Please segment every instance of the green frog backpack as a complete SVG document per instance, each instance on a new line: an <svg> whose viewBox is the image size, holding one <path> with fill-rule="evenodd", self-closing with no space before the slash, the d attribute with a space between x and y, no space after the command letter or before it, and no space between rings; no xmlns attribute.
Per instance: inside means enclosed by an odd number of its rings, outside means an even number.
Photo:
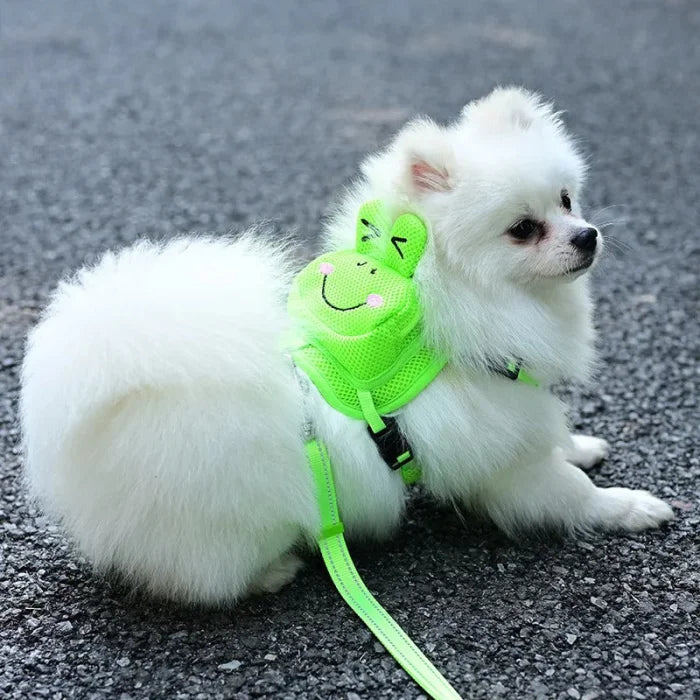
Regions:
<svg viewBox="0 0 700 700"><path fill-rule="evenodd" d="M355 249L324 254L313 261L296 277L289 296L288 309L298 336L292 347L292 359L308 376L328 403L343 414L366 421L382 456L393 469L401 468L404 479L409 482L417 480L419 473L415 465L408 469L413 456L394 419L388 416L416 397L442 370L446 361L426 346L422 339L422 310L412 278L427 243L426 225L416 216L407 212L391 222L381 201L366 202L360 209L357 222Z"/></svg>

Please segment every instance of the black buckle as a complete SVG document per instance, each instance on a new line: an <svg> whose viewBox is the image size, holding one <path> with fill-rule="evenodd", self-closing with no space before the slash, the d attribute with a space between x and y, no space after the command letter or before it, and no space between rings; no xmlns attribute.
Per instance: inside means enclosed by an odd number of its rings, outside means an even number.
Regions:
<svg viewBox="0 0 700 700"><path fill-rule="evenodd" d="M396 419L392 417L381 417L385 424L385 428L375 433L368 425L368 431L370 435L375 443L382 458L392 470L396 470L410 462L413 458L413 452L408 442L400 430Z"/></svg>
<svg viewBox="0 0 700 700"><path fill-rule="evenodd" d="M500 363L493 361L489 363L490 370L495 373L512 380L517 380L522 365L518 362L504 362Z"/></svg>
<svg viewBox="0 0 700 700"><path fill-rule="evenodd" d="M502 369L502 373L507 377L512 380L517 380L519 375L520 369L521 369L519 364L513 364L511 370L511 366L507 365Z"/></svg>

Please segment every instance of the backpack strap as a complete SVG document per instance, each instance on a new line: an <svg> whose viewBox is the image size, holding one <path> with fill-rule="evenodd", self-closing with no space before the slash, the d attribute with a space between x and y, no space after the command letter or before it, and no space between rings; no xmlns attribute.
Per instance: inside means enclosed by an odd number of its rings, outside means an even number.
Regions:
<svg viewBox="0 0 700 700"><path fill-rule="evenodd" d="M420 467L415 461L413 451L408 441L401 431L395 418L388 416L381 416L376 409L370 392L357 390L357 393L363 415L368 425L368 431L378 450L381 457L392 470L401 470L401 476L406 484L413 484L420 480L422 473Z"/></svg>

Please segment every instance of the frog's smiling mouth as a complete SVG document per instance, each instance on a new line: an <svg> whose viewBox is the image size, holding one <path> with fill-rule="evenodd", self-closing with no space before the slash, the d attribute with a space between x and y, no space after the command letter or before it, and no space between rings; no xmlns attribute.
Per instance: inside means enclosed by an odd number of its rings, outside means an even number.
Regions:
<svg viewBox="0 0 700 700"><path fill-rule="evenodd" d="M326 294L326 284L328 277L326 274L323 278L321 294L324 301L328 306L335 310L343 312L357 309L365 306L367 302L363 302L359 304L345 308L337 306L332 303L327 299Z"/></svg>

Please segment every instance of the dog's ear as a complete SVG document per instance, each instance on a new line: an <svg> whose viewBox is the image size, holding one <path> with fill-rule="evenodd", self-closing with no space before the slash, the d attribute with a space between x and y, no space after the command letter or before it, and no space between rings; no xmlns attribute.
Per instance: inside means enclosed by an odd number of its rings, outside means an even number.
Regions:
<svg viewBox="0 0 700 700"><path fill-rule="evenodd" d="M461 122L485 131L526 131L538 123L546 122L558 129L562 126L559 114L554 111L551 104L545 102L540 95L518 87L499 87L483 98L474 101L466 105L462 111Z"/></svg>
<svg viewBox="0 0 700 700"><path fill-rule="evenodd" d="M397 136L394 146L402 171L400 175L403 188L408 194L421 196L429 193L450 191L454 186L455 155L446 130L430 120L424 119L409 123Z"/></svg>
<svg viewBox="0 0 700 700"><path fill-rule="evenodd" d="M401 130L388 150L369 158L362 166L364 174L381 189L389 183L397 188L399 192L412 200L417 200L432 193L445 192L452 190L454 186L455 162L454 151L447 130L428 119L419 119L409 123Z"/></svg>

